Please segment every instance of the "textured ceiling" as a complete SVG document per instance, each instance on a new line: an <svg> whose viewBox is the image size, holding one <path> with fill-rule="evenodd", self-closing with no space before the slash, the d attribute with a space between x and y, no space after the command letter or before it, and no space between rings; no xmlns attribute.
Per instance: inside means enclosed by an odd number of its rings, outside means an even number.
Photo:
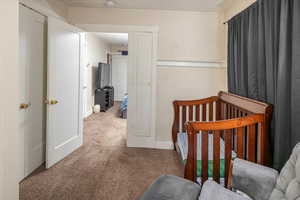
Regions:
<svg viewBox="0 0 300 200"><path fill-rule="evenodd" d="M221 4L222 4L224 0L113 0L115 3L114 7L116 8L137 9L149 9L170 10L175 10L198 11L216 11ZM107 7L105 3L107 1L105 0L63 0L68 6L79 7L98 7L103 8Z"/></svg>

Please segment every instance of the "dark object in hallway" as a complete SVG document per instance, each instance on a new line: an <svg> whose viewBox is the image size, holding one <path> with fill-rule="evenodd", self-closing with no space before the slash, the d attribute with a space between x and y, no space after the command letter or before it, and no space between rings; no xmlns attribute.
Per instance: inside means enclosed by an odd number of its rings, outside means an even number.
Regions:
<svg viewBox="0 0 300 200"><path fill-rule="evenodd" d="M96 89L95 92L95 105L100 105L100 108L102 112L104 112L106 111L114 105L114 88L112 87L105 87L101 89Z"/></svg>
<svg viewBox="0 0 300 200"><path fill-rule="evenodd" d="M94 114L87 118L84 123L84 143L82 147L51 168L47 170L42 169L20 183L20 200L133 200L138 199L155 179L163 174L183 175L183 169L176 152L169 150L163 150L136 148L126 148L126 120L121 119L117 115L120 103L116 102L114 107L106 112Z"/></svg>

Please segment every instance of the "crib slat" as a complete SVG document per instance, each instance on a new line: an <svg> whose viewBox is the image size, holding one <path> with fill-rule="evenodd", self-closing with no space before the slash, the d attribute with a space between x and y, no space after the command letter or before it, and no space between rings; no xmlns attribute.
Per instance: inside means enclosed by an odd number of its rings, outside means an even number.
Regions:
<svg viewBox="0 0 300 200"><path fill-rule="evenodd" d="M225 186L227 187L228 182L226 181L228 181L228 177L229 173L230 163L232 159L232 130L226 130L225 133L225 137L224 135L225 139Z"/></svg>
<svg viewBox="0 0 300 200"><path fill-rule="evenodd" d="M243 159L244 159L244 137L243 132L244 134L244 128L240 127L242 128L238 128L237 131L237 154L238 158Z"/></svg>
<svg viewBox="0 0 300 200"><path fill-rule="evenodd" d="M202 145L201 143L202 149L201 153L202 155L202 178L201 176L202 185L208 178L208 133L207 131L203 131L202 134Z"/></svg>
<svg viewBox="0 0 300 200"><path fill-rule="evenodd" d="M257 161L255 160L256 156L256 150L255 152L256 146L256 125L254 124L249 126L248 141L248 160L252 162L253 162Z"/></svg>
<svg viewBox="0 0 300 200"><path fill-rule="evenodd" d="M260 131L259 135L260 139L259 137L260 142L259 143L260 147L259 149L260 157L258 161L258 163L262 165L265 164L266 161L265 152L267 152L267 148L265 144L266 144L266 131L265 122L264 122L260 124Z"/></svg>
<svg viewBox="0 0 300 200"><path fill-rule="evenodd" d="M206 113L207 113L206 109L207 105L205 104L203 104L202 107L202 121L206 121Z"/></svg>
<svg viewBox="0 0 300 200"><path fill-rule="evenodd" d="M185 128L186 119L186 115L187 111L186 110L186 106L182 106L182 131L185 132L186 132L186 126Z"/></svg>
<svg viewBox="0 0 300 200"><path fill-rule="evenodd" d="M196 111L196 121L200 121L200 105L196 105L196 109L195 107Z"/></svg>
<svg viewBox="0 0 300 200"><path fill-rule="evenodd" d="M228 104L226 103L224 103L224 118L223 119L225 120L229 118L227 118L228 116Z"/></svg>
<svg viewBox="0 0 300 200"><path fill-rule="evenodd" d="M188 148L188 155L185 170L185 178L194 182L196 182L197 176L197 139L197 135L193 129L190 129L190 125L188 128L188 144L189 146L193 146L195 148Z"/></svg>
<svg viewBox="0 0 300 200"><path fill-rule="evenodd" d="M217 118L217 120L223 120L224 118L224 103L220 102L219 105L220 103L220 118ZM218 107L217 106L217 108L218 108Z"/></svg>
<svg viewBox="0 0 300 200"><path fill-rule="evenodd" d="M242 110L239 110L239 117L243 117L243 113Z"/></svg>
<svg viewBox="0 0 300 200"><path fill-rule="evenodd" d="M221 120L222 118L222 109L221 102L220 101L216 101L216 120Z"/></svg>
<svg viewBox="0 0 300 200"><path fill-rule="evenodd" d="M226 106L226 116L227 114L226 119L230 119L231 115L231 106L232 105L228 104Z"/></svg>
<svg viewBox="0 0 300 200"><path fill-rule="evenodd" d="M233 106L231 106L231 119L235 118L235 107Z"/></svg>
<svg viewBox="0 0 300 200"><path fill-rule="evenodd" d="M193 105L190 105L189 108L189 121L194 121L193 116L194 116L193 109Z"/></svg>
<svg viewBox="0 0 300 200"><path fill-rule="evenodd" d="M220 131L215 131L213 134L213 178L216 182L220 183L220 179L219 181L220 175Z"/></svg>
<svg viewBox="0 0 300 200"><path fill-rule="evenodd" d="M193 136L194 140L194 143L193 141L194 146L194 150L193 154L194 152L193 162L194 160L193 164L194 164L193 172L195 183L197 180L197 154L198 150L196 149L198 149L197 136L199 134L195 134L195 131Z"/></svg>
<svg viewBox="0 0 300 200"><path fill-rule="evenodd" d="M209 121L213 121L213 102L210 102L209 105Z"/></svg>
<svg viewBox="0 0 300 200"><path fill-rule="evenodd" d="M174 115L175 113L174 119L174 123L172 129L172 135L173 143L175 144L176 143L177 139L177 135L179 131L180 127L180 112L179 105L178 107L175 103L174 105ZM174 149L175 147L175 145L174 145Z"/></svg>
<svg viewBox="0 0 300 200"><path fill-rule="evenodd" d="M235 116L236 118L239 117L239 109L237 108L235 108Z"/></svg>

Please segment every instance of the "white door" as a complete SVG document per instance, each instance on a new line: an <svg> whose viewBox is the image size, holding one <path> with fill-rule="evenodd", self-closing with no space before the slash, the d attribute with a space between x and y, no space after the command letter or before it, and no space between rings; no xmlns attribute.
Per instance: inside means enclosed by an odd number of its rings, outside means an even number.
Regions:
<svg viewBox="0 0 300 200"><path fill-rule="evenodd" d="M48 52L47 95L48 102L47 109L47 120L46 167L48 168L64 158L82 145L82 125L83 121L82 110L82 92L81 61L80 59L81 55L80 45L81 35L76 27L70 25L57 19L49 17L48 20Z"/></svg>
<svg viewBox="0 0 300 200"><path fill-rule="evenodd" d="M20 130L21 160L21 169L20 180L27 176L42 164L45 158L45 126L44 122L45 116L44 96L45 86L45 78L44 74L45 70L45 56L44 52L45 30L45 17L27 8L20 6L19 25L19 30L20 40L19 51L20 60L19 64L20 78L19 86L20 96L20 122L19 126Z"/></svg>
<svg viewBox="0 0 300 200"><path fill-rule="evenodd" d="M82 72L83 82L83 89L82 93L83 99L83 113L84 117L88 117L90 114L90 110L88 104L88 78L89 66L86 59L87 57L87 47L86 34L81 34L81 41L82 63L83 68Z"/></svg>
<svg viewBox="0 0 300 200"><path fill-rule="evenodd" d="M112 58L112 84L114 88L115 97L114 97L116 101L121 101L124 96L125 93L127 93L127 67L128 61L127 56L117 55L113 55Z"/></svg>
<svg viewBox="0 0 300 200"><path fill-rule="evenodd" d="M155 90L156 60L156 45L157 37L155 33L137 32L129 33L129 49L128 80L128 127L128 134L127 145L131 147L148 147L152 148L155 147L155 111Z"/></svg>

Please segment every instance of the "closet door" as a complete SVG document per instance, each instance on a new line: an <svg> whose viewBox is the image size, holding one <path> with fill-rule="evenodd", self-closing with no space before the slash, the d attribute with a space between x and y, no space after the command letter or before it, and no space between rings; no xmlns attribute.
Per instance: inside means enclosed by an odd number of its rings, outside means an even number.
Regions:
<svg viewBox="0 0 300 200"><path fill-rule="evenodd" d="M20 122L19 126L20 130L21 145L21 156L22 170L20 176L21 179L27 176L37 168L44 162L45 129L44 122L45 111L43 102L45 89L44 79L45 65L45 53L44 49L45 39L45 17L27 8L20 6L20 15L19 17L20 21L19 26L20 44L19 48L20 64L19 62L20 72L20 117Z"/></svg>
<svg viewBox="0 0 300 200"><path fill-rule="evenodd" d="M113 55L112 58L112 84L115 90L115 97L114 97L116 101L121 101L124 96L125 93L127 93L127 67L128 61L127 56L117 55Z"/></svg>
<svg viewBox="0 0 300 200"><path fill-rule="evenodd" d="M83 67L81 67L83 62L81 58L83 53L81 48L82 36L79 29L71 25L57 19L50 17L48 19L48 62L47 85L47 96L48 100L47 111L47 132L46 155L46 168L50 167L67 156L82 145L83 108L82 99L83 78L82 74Z"/></svg>
<svg viewBox="0 0 300 200"><path fill-rule="evenodd" d="M156 59L156 45L157 37L155 33L141 32L129 33L129 49L128 80L128 99L127 134L128 136L127 145L131 147L144 147L155 148L155 97L155 91Z"/></svg>

